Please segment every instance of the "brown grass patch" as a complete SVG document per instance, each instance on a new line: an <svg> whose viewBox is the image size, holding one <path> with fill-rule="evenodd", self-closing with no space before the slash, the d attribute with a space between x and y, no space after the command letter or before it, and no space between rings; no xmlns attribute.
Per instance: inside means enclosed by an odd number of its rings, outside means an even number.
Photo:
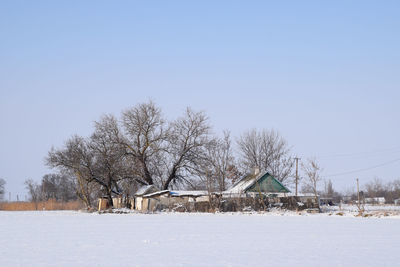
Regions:
<svg viewBox="0 0 400 267"><path fill-rule="evenodd" d="M79 210L84 208L84 207L83 203L79 201L63 202L58 202L54 200L47 200L49 201L33 203L35 202L6 202L0 203L0 210L11 211L19 211L40 210Z"/></svg>

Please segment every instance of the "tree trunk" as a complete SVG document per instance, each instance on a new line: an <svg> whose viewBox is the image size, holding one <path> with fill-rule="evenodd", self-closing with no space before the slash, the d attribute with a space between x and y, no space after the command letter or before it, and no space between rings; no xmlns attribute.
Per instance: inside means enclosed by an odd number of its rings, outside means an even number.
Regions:
<svg viewBox="0 0 400 267"><path fill-rule="evenodd" d="M163 190L167 190L169 186L169 185L174 178L176 178L176 170L174 167L173 169L169 176L168 175L168 179L165 182L163 186Z"/></svg>
<svg viewBox="0 0 400 267"><path fill-rule="evenodd" d="M107 190L107 198L109 203L109 207L112 208L113 206L113 201L112 197L111 190Z"/></svg>
<svg viewBox="0 0 400 267"><path fill-rule="evenodd" d="M113 180L111 175L109 173L108 177L107 190L107 197L109 204L110 208L114 207L113 206L112 193L113 190L112 189L112 184Z"/></svg>
<svg viewBox="0 0 400 267"><path fill-rule="evenodd" d="M140 159L140 161L143 167L144 174L144 178L145 180L148 184L149 185L153 185L154 183L151 175L147 167L147 165L145 161L145 160L143 155Z"/></svg>

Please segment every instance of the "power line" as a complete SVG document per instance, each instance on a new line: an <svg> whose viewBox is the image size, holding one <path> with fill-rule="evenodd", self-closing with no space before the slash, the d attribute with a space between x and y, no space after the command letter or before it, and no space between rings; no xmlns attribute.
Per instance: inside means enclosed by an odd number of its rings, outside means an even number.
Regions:
<svg viewBox="0 0 400 267"><path fill-rule="evenodd" d="M396 147L392 148L386 149L381 149L372 151L368 151L351 153L334 154L328 155L321 155L316 158L323 159L331 159L335 158L352 157L357 156L355 157L372 156L376 156L376 154L383 153L396 153L400 152L400 147Z"/></svg>
<svg viewBox="0 0 400 267"><path fill-rule="evenodd" d="M388 165L395 162L400 161L400 158L390 161L377 165L361 169L354 170L345 172L339 173L328 175L323 175L326 177L330 177L341 176L343 175L355 173L369 170L373 169L387 165Z"/></svg>

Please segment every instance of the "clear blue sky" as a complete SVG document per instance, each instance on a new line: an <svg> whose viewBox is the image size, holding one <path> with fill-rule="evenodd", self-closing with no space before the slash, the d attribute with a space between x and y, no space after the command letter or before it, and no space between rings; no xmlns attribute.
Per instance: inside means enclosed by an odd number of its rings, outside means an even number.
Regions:
<svg viewBox="0 0 400 267"><path fill-rule="evenodd" d="M22 198L25 193L23 181L29 178L39 181L44 174L50 172L44 165L43 160L52 145L59 147L73 134L89 135L94 121L103 113L119 114L121 110L151 98L161 106L169 119L178 116L187 106L206 111L217 133L229 128L235 136L250 128L274 128L284 136L292 147L292 151L302 158L316 156L324 168L325 175L369 167L400 158L400 1L274 1L147 1L13 1L0 1L0 174L7 182L7 191ZM386 180L400 179L400 161L385 166L354 174L332 177L333 184L339 189L354 187L356 176L364 183L376 176Z"/></svg>

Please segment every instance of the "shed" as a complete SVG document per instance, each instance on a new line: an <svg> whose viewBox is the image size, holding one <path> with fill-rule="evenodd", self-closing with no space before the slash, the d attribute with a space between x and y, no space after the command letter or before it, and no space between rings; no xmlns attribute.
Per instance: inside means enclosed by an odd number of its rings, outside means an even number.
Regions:
<svg viewBox="0 0 400 267"><path fill-rule="evenodd" d="M143 196L159 191L158 190L154 185L145 185L141 187L140 187L135 194L134 201L134 205L131 204L131 209L142 210L143 198Z"/></svg>
<svg viewBox="0 0 400 267"><path fill-rule="evenodd" d="M157 191L149 194L143 195L142 204L139 210L144 211L154 211L157 205L160 204L164 205L168 205L169 193L171 192L168 190L163 190L161 191Z"/></svg>
<svg viewBox="0 0 400 267"><path fill-rule="evenodd" d="M104 196L104 197L99 198L98 201L98 211L105 210L109 208L110 206L108 200L108 198Z"/></svg>

